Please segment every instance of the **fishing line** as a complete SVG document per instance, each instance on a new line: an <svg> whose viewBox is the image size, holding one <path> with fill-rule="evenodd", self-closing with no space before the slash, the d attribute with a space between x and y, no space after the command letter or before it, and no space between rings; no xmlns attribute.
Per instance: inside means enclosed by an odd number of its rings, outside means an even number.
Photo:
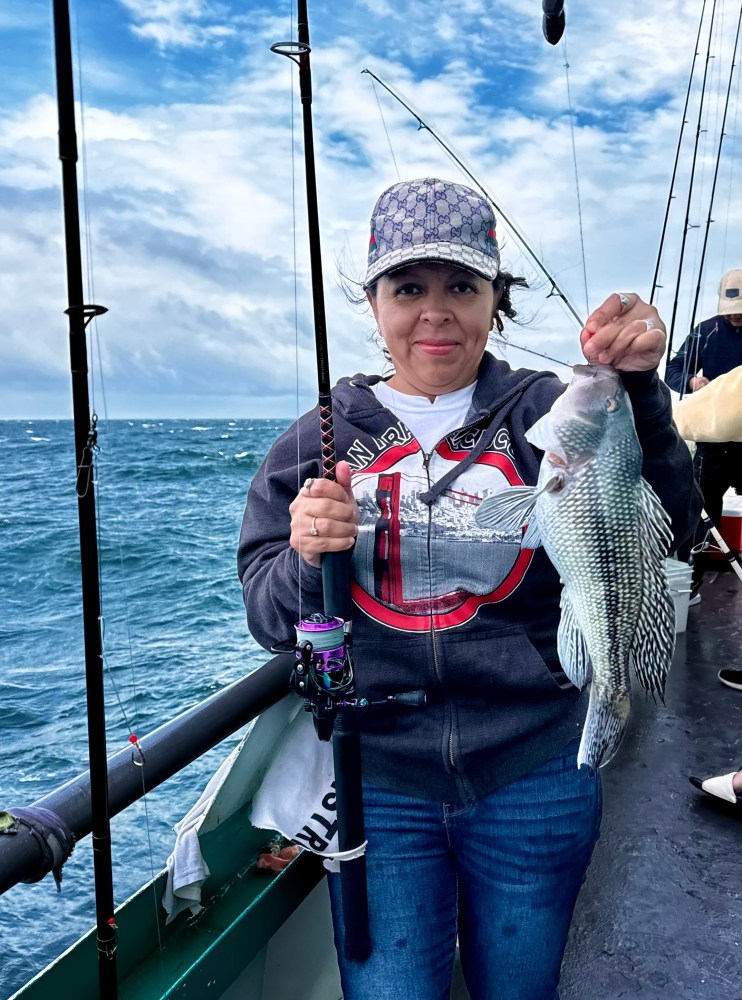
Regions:
<svg viewBox="0 0 742 1000"><path fill-rule="evenodd" d="M103 511L102 492L100 488L101 474L101 463L98 459L99 449L95 447L92 451L92 473L97 486L96 523L99 587L101 607L100 627L101 657L104 671L112 690L130 741L138 746L134 728L130 723L108 655L106 635L106 618L102 611L105 601L104 573L102 559L103 537ZM86 103L83 82L79 19L77 8L75 8L78 89L80 112L80 153L82 177L81 192L84 224L83 228L87 279L90 301L95 301L94 257L92 243L92 229L90 209L86 130ZM113 521L121 573L119 591L123 598L124 629L128 650L134 719L138 721L138 688L134 662L130 620L130 604L123 555L123 544L118 514L112 510L107 515L108 522ZM93 428L97 422L95 395L97 370L106 431L110 442L110 432L103 363L97 316L93 316L93 325L90 336L90 354L93 362L90 380L90 388ZM142 776L142 797L155 918L161 973L164 979L164 950L159 921L159 904L155 879L154 853L144 773L145 760L140 748Z"/></svg>
<svg viewBox="0 0 742 1000"><path fill-rule="evenodd" d="M81 188L84 224L84 235L87 279L91 301L95 301L94 258L91 235L92 229L90 210L86 130L86 103L83 79L79 21L77 7L75 11L78 86L80 113L80 153L82 180ZM135 725L138 721L138 694L131 637L128 594L123 556L123 545L118 514L112 510L109 516L107 511L106 521L113 520L123 581L121 587L124 599L125 634L128 643ZM90 354L96 361L106 431L110 439L110 433L104 372L97 317L93 317L94 336L90 337ZM108 658L103 640L105 635L105 616L101 616L101 634L103 646L103 664L111 684L128 734L134 731L129 722ZM102 561L103 527L103 509L102 492L99 488L96 510L96 519L98 542L99 586L102 603L104 595L104 575ZM99 457L102 453L99 447L93 453L93 474L96 482L100 488L102 464ZM91 374L91 403L94 421L96 419L95 390L96 380L94 370Z"/></svg>
<svg viewBox="0 0 742 1000"><path fill-rule="evenodd" d="M687 113L694 75L696 62L699 52L699 43L705 14L706 0L703 0L703 4L694 49L694 53L686 91L685 101L681 119L681 126L678 138L668 197L664 217L653 280L650 295L649 302L653 305L656 289L664 287L658 283L671 204L675 197L674 193L677 171L684 132L687 121Z"/></svg>
<svg viewBox="0 0 742 1000"><path fill-rule="evenodd" d="M166 973L164 961L164 949L160 924L158 917L160 912L160 901L157 897L156 874L153 859L153 851L144 770L146 765L144 756L139 748L141 760L139 764L141 770L142 786L142 800L144 807L145 827L148 844L153 902L155 911L155 922L158 944L158 954L162 981L166 982ZM136 763L132 751L132 761Z"/></svg>
<svg viewBox="0 0 742 1000"><path fill-rule="evenodd" d="M735 156L735 145L742 147L742 137L739 127L739 120L740 98L742 83L742 72L737 73L737 88L734 105L733 127L730 131L731 138L729 146L730 152L728 157L729 161L729 183L727 195L724 232L722 250L722 264L726 259L730 216L732 208L732 194L735 164L742 158L742 149L741 147L739 156ZM732 61L736 62L738 54L738 44L732 54Z"/></svg>
<svg viewBox="0 0 742 1000"><path fill-rule="evenodd" d="M579 230L586 309L586 315L590 314L587 276L586 271L586 263L580 191L575 139L573 109L571 98L571 94L569 74L569 65L567 52L566 35L562 40L563 53L570 127L577 204L579 225Z"/></svg>
<svg viewBox="0 0 742 1000"><path fill-rule="evenodd" d="M75 7L77 73L80 113L80 159L82 179L81 184L81 196L84 224L82 228L84 239L87 282L90 301L95 301L95 286L92 239L92 228L90 210L88 176L86 128L86 103L82 70L82 59L80 43L81 34L77 7ZM97 316L93 316L92 320L88 327L90 331L90 355L93 362L90 383L91 406L94 414L97 409L95 399L96 388L95 367L97 363L99 381L105 419L107 420L107 412L101 348Z"/></svg>
<svg viewBox="0 0 742 1000"><path fill-rule="evenodd" d="M454 161L470 179L474 180L477 185L483 192L487 198L501 214L511 229L513 224L507 220L502 211L492 200L485 190L473 177L470 171L465 168L458 160L456 156L451 152L422 120L404 102L400 101L417 119L419 123L419 127L429 131ZM367 74L371 77L372 85L389 146L392 157L397 173L398 179L401 179L390 135L387 129L377 92L375 82L377 81L394 96L397 96L374 73L365 68L362 72ZM547 359L571 369L573 366L551 356L520 345L516 344L509 340L499 340L495 342L500 349L509 346L533 355ZM543 265L541 265L542 272L546 273L552 286L552 290L547 298L555 294L566 302L564 296L559 292L556 283L549 273L545 271ZM531 252L531 256L539 263L538 257ZM584 243L583 246L583 270L585 261L584 254ZM582 225L580 220L581 243L582 241ZM585 287L587 301L587 283ZM579 186L578 188L578 203L579 201Z"/></svg>
<svg viewBox="0 0 742 1000"><path fill-rule="evenodd" d="M699 299L706 252L712 217L713 206L725 132L726 120L736 62L735 57L740 35L740 29L742 25L742 6L741 4L736 30L724 106L724 110L720 126L718 130L718 146L711 190L700 264L698 282L696 286L690 325L693 328ZM720 85L722 81L720 71L719 76Z"/></svg>
<svg viewBox="0 0 742 1000"><path fill-rule="evenodd" d="M691 205L697 158L705 99L706 88L714 31L715 17L717 0L714 0L712 9L700 99L688 194L681 246L675 288L675 294L671 319L667 336L667 355L670 356L678 308L678 303L688 231Z"/></svg>
<svg viewBox="0 0 742 1000"><path fill-rule="evenodd" d="M515 343L508 339L509 340L501 342L503 346L510 347L550 360L571 370L574 366L544 353L540 352L534 350Z"/></svg>
<svg viewBox="0 0 742 1000"><path fill-rule="evenodd" d="M712 219L712 213L725 133L726 122L736 62L736 55L742 23L742 5L740 8L732 54L724 104L724 112L719 126L718 113L721 99L722 81L721 63L722 43L724 37L723 22L723 5L722 7L719 30L717 34L717 46L718 80L716 118L714 133L718 133L718 145L709 201L709 205L699 265L697 269L698 277L692 306L689 326L692 339L685 354L680 395L682 399L686 391L691 371L696 372L699 368L701 344L701 334L695 332L695 321L703 278L706 252ZM705 136L709 135L708 122L710 118L710 97L706 110L706 125ZM714 332L718 329L718 321L716 325Z"/></svg>
<svg viewBox="0 0 742 1000"><path fill-rule="evenodd" d="M294 298L294 322L296 393L295 407L296 429L296 461L297 479L296 490L298 495L301 488L300 476L301 460L298 421L300 417L300 361L298 311L298 278L296 208L295 131L294 64L293 60L289 60L290 114L290 152L291 174L292 215L293 292ZM302 605L303 592L302 581L303 559L299 553L298 564L298 586L299 620L303 620ZM294 10L294 1L289 1L289 14L290 22L289 37L293 38L294 25L296 21Z"/></svg>
<svg viewBox="0 0 742 1000"><path fill-rule="evenodd" d="M372 76L372 86L377 105L389 147L391 155L397 175L398 181L401 181L401 176L393 149L389 132L387 128L381 105L379 99L376 87L375 81Z"/></svg>
<svg viewBox="0 0 742 1000"><path fill-rule="evenodd" d="M369 68L364 68L361 72L368 75L375 80L418 121L418 130L426 130L450 158L481 192L499 214L501 221L507 226L522 248L531 258L550 284L551 290L547 297L558 297L582 330L584 324L565 292L559 287L555 279L531 247L529 242L512 219L508 215L479 180L463 158L459 156L437 131L433 129L411 105Z"/></svg>

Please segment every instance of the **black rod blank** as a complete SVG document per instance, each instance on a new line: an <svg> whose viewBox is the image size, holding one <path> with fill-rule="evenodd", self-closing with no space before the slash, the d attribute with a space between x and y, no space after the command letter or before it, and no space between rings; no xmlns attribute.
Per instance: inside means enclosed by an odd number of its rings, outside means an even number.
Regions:
<svg viewBox="0 0 742 1000"><path fill-rule="evenodd" d="M302 107L307 204L318 379L318 398L323 478L336 481L336 459L325 313L312 115L311 51L306 0L297 0L298 26L297 41L274 44L272 50L293 59L299 65L299 84ZM352 713L339 709L334 722L336 732L333 740L339 851L350 851L364 844L360 739ZM340 863L340 873L345 933L345 952L348 959L364 960L370 953L365 854ZM323 603L326 614L349 622L353 613L350 598L351 576L351 552L325 553L322 559ZM351 635L347 633L346 656ZM347 696L352 698L353 690L348 688Z"/></svg>
<svg viewBox="0 0 742 1000"><path fill-rule="evenodd" d="M667 338L667 358L671 358L671 354L678 304L687 236L690 229L690 214L699 142L702 129L702 119L709 64L712 57L711 50L715 18L716 0L714 0L710 20L708 40L700 98L688 193L676 282L672 313Z"/></svg>
<svg viewBox="0 0 742 1000"><path fill-rule="evenodd" d="M741 3L738 19L732 55L724 108L719 135L718 146L708 211L694 297L689 326L690 330L694 329L696 316L700 294L704 266L712 215L720 164L728 110L740 36L740 29L742 25L742 5Z"/></svg>
<svg viewBox="0 0 742 1000"><path fill-rule="evenodd" d="M674 190L684 131L687 123L687 112L697 58L699 53L699 43L707 0L703 0L703 5L699 22L692 63L688 81L680 129L674 162L658 251L654 275L649 300L651 305L654 301L655 293L658 287L658 281L671 204L674 197Z"/></svg>
<svg viewBox="0 0 742 1000"><path fill-rule="evenodd" d="M96 429L91 426L88 387L88 369L85 327L87 318L99 310L84 305L77 182L77 149L69 10L67 0L54 0L53 11L59 133L59 158L61 162L67 282L70 356L72 387L82 586L84 644L96 914L100 992L108 1000L115 1000L118 994L116 970L116 934L113 922L114 905L109 814L102 643L94 478L92 468Z"/></svg>

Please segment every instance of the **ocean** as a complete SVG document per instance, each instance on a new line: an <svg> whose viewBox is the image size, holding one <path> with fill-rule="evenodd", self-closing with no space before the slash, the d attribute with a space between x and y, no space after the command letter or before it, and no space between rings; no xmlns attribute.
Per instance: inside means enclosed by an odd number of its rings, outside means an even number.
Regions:
<svg viewBox="0 0 742 1000"><path fill-rule="evenodd" d="M98 512L105 646L108 753L126 747L130 732L146 733L257 667L269 657L247 633L240 585L236 573L236 548L248 484L271 444L289 420L118 420L99 423ZM74 443L72 421L0 421L0 718L2 725L0 764L0 809L28 805L88 768ZM36 885L18 885L0 898L0 1000L4 1000L95 923L91 844L89 837L80 842L65 867L61 894L57 894L51 875ZM241 734L237 733L154 791L112 820L114 892L117 906L163 867L174 843L173 825L185 814Z"/></svg>

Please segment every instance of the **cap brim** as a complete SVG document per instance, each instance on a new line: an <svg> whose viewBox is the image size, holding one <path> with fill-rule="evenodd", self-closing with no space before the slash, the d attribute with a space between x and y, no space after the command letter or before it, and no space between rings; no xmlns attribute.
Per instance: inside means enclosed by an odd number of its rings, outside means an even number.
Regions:
<svg viewBox="0 0 742 1000"><path fill-rule="evenodd" d="M496 278L499 267L499 254L489 255L478 249L446 242L422 244L413 244L393 250L385 254L368 267L364 283L365 288L386 274L403 266L418 263L439 263L454 264L472 272L490 281Z"/></svg>
<svg viewBox="0 0 742 1000"><path fill-rule="evenodd" d="M742 314L742 297L736 298L725 298L720 300L717 314L724 316L738 314Z"/></svg>

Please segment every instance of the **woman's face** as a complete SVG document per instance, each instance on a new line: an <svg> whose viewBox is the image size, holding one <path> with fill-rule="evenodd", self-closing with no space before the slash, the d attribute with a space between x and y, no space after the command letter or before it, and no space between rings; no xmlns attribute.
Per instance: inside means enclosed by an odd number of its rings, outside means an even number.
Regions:
<svg viewBox="0 0 742 1000"><path fill-rule="evenodd" d="M389 384L400 392L433 397L465 387L474 381L486 346L495 308L500 296L496 296L491 282L455 265L439 263L422 263L410 265L379 279L375 296L367 295L378 326L396 370Z"/></svg>

